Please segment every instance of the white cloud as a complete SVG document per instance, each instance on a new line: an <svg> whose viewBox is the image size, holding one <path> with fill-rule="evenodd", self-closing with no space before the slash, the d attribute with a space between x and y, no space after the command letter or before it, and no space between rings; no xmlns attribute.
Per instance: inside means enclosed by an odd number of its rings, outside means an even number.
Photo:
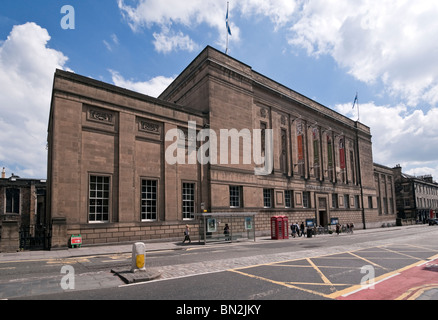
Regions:
<svg viewBox="0 0 438 320"><path fill-rule="evenodd" d="M291 21L297 9L297 1L291 0L240 0L237 4L240 8L241 12L243 16L252 16L256 15L269 17L272 22L274 23L276 28L283 26Z"/></svg>
<svg viewBox="0 0 438 320"><path fill-rule="evenodd" d="M233 18L242 17L248 19L256 17L268 17L276 30L286 27L290 34L286 37L290 45L303 47L313 56L331 55L337 63L357 79L368 84L383 84L388 95L403 99L408 106L414 106L420 103L438 104L438 66L435 62L438 51L438 44L434 40L438 31L438 2L427 0L410 1L404 0L384 0L377 2L369 0L242 0L230 3L230 15L233 35L230 39L231 43L240 41L240 29ZM218 31L216 44L225 47L226 38L225 25L226 1L208 0L192 0L188 1L168 0L132 0L118 0L119 9L133 30L158 26L162 31L153 33L155 47L157 51L166 53L179 50L193 51L201 47L191 37L183 32L181 28L190 29L204 24Z"/></svg>
<svg viewBox="0 0 438 320"><path fill-rule="evenodd" d="M63 69L68 58L60 52L47 47L50 36L46 30L34 23L26 23L26 24L14 26L6 40L0 43L0 166L6 166L9 173L13 172L21 176L46 178L47 152L45 148L47 139L47 129L54 72L56 68Z"/></svg>
<svg viewBox="0 0 438 320"><path fill-rule="evenodd" d="M290 44L300 46L307 49L308 53L317 56L323 54L331 55L339 65L346 68L348 72L361 81L368 83L383 82L390 94L404 99L408 105L413 106L422 101L434 105L438 102L438 66L435 61L438 54L438 46L435 40L438 29L438 2L426 0L411 1L389 0L384 0L377 2L369 0L350 1L346 0L311 0L304 3L299 19L291 28L292 33L289 40Z"/></svg>
<svg viewBox="0 0 438 320"><path fill-rule="evenodd" d="M160 33L154 33L153 36L155 38L154 45L157 52L165 53L169 53L175 50L178 51L180 50L192 52L199 49L199 47L189 36L185 35L181 32L176 33L178 34L173 34L173 31L165 30Z"/></svg>
<svg viewBox="0 0 438 320"><path fill-rule="evenodd" d="M112 34L111 37L111 42L107 41L108 40L103 40L103 42L108 51L113 51L113 46L118 46L119 44L119 40L116 34Z"/></svg>
<svg viewBox="0 0 438 320"><path fill-rule="evenodd" d="M387 166L392 167L397 164L401 164L404 172L418 175L431 174L438 180L438 135L438 126L436 126L436 120L438 117L438 108L433 108L426 112L419 110L414 110L404 105L399 105L394 107L386 106L379 106L372 103L360 104L360 121L370 127L372 136L374 161ZM357 110L352 110L351 104L342 104L335 107L337 111L357 120Z"/></svg>
<svg viewBox="0 0 438 320"><path fill-rule="evenodd" d="M159 33L154 33L156 51L169 52L175 50L195 50L200 46L180 30L174 31L182 26L189 29L203 24L217 30L218 34L217 44L225 47L226 37L225 17L227 1L209 0L192 0L188 1L172 0L135 0L133 5L128 5L125 0L118 0L118 5L122 14L128 22L133 31L137 31L143 28L150 28L157 25L163 30ZM235 23L234 17L241 15L248 18L255 16L264 16L270 19L276 29L284 25L291 20L296 10L296 1L292 0L243 0L235 2L230 2L230 22L232 33L231 42L240 42L240 29ZM173 32L169 35L169 29Z"/></svg>
<svg viewBox="0 0 438 320"><path fill-rule="evenodd" d="M130 90L148 95L153 97L157 97L170 85L174 78L170 78L161 76L156 77L148 81L142 82L130 80L127 80L116 71L112 70L109 70L112 76L113 83L117 86L125 88Z"/></svg>
<svg viewBox="0 0 438 320"><path fill-rule="evenodd" d="M166 52L178 49L187 50L191 50L195 42L179 30L172 36L168 36L170 30L174 31L178 26L182 26L186 28L191 28L203 23L209 26L222 31L225 30L225 13L221 2L212 0L195 0L189 1L169 0L165 1L151 0L136 0L134 6L126 4L124 0L118 0L118 5L120 10L132 29L136 31L144 27L149 28L157 24L162 30L162 32L154 34L156 48L161 49L166 48ZM185 45L181 46L182 40ZM163 43L167 40L167 44Z"/></svg>

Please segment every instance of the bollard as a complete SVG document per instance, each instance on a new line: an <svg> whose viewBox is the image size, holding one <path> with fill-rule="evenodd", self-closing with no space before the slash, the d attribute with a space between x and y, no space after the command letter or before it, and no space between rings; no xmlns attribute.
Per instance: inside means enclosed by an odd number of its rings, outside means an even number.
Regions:
<svg viewBox="0 0 438 320"><path fill-rule="evenodd" d="M132 257L131 272L144 271L146 271L145 266L145 244L143 243L138 242L138 243L133 244L132 253Z"/></svg>

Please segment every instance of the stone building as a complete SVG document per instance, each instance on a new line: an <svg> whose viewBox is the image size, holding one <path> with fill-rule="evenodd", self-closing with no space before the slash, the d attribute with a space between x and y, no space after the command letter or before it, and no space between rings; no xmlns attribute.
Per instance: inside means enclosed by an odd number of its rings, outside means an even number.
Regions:
<svg viewBox="0 0 438 320"><path fill-rule="evenodd" d="M414 222L419 222L426 223L429 218L435 218L438 211L438 183L436 183L431 175L422 176L418 177L409 175L402 172L402 167L398 164L394 169L397 209L398 218L405 220L410 220Z"/></svg>
<svg viewBox="0 0 438 320"><path fill-rule="evenodd" d="M207 46L157 99L75 74L58 70L55 75L48 132L48 219L53 223L52 246L65 246L71 234L82 234L84 244L89 244L167 238L181 238L186 224L192 227L192 234L196 235L199 227L197 214L205 210L209 212L255 212L255 227L258 234L270 234L270 217L280 215L288 216L291 222L313 219L317 225L326 226L335 218L342 224L354 223L357 228L378 226L389 217L378 212L370 129L258 73L249 66Z"/></svg>
<svg viewBox="0 0 438 320"><path fill-rule="evenodd" d="M3 167L0 182L0 252L17 251L20 245L19 240L20 232L23 239L32 237L34 238L40 229L44 229L47 224L45 211L46 181L35 179L23 179L13 174L7 179L5 169ZM41 243L41 247L44 247L44 243Z"/></svg>
<svg viewBox="0 0 438 320"><path fill-rule="evenodd" d="M375 186L377 195L376 202L373 202L373 199L369 197L368 199L369 207L376 207L378 210L378 223L385 226L389 226L393 225L396 221L396 197L394 179L395 179L393 169L385 166L374 163L374 172Z"/></svg>

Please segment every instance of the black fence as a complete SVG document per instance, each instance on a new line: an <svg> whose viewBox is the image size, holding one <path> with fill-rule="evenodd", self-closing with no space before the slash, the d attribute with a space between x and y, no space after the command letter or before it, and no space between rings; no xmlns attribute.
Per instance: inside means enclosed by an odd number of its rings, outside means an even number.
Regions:
<svg viewBox="0 0 438 320"><path fill-rule="evenodd" d="M51 226L39 225L33 226L21 226L20 231L20 250L50 250L51 238Z"/></svg>

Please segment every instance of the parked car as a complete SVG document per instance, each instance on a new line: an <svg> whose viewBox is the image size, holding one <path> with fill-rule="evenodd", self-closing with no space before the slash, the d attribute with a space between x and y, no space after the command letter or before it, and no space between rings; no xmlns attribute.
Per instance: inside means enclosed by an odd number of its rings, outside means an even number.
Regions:
<svg viewBox="0 0 438 320"><path fill-rule="evenodd" d="M429 219L429 225L438 225L438 218L432 218L434 219Z"/></svg>

